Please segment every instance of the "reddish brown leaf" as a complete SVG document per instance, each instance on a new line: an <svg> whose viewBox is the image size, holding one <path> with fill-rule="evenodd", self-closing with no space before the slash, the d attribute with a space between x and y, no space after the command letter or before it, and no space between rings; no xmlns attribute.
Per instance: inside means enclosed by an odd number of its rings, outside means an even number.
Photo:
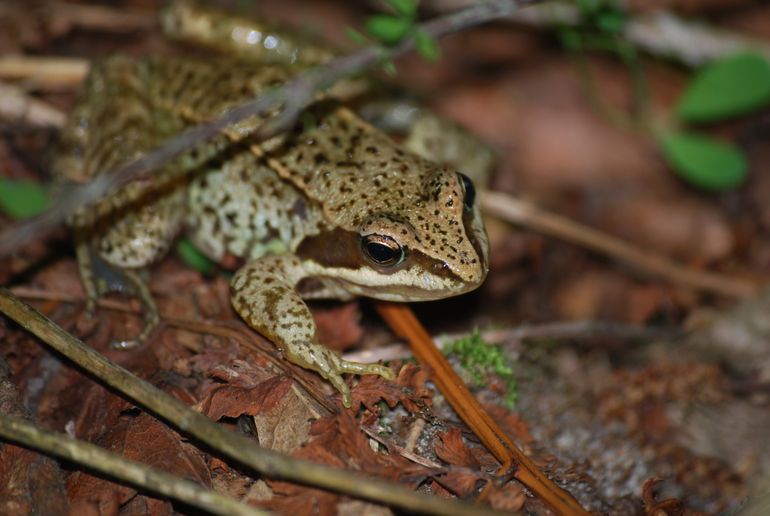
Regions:
<svg viewBox="0 0 770 516"><path fill-rule="evenodd" d="M279 514L297 515L308 514L320 516L336 516L336 508L339 497L331 493L319 490L277 481L268 482L274 493L273 497L264 503L265 507Z"/></svg>
<svg viewBox="0 0 770 516"><path fill-rule="evenodd" d="M8 444L0 444L0 514L52 514L67 510L68 502L58 467L55 461L49 458L28 450Z"/></svg>
<svg viewBox="0 0 770 516"><path fill-rule="evenodd" d="M291 454L307 441L311 422L318 416L308 405L307 401L295 389L290 389L288 393L280 398L272 407L266 407L261 413L254 415L254 420L260 445L267 448Z"/></svg>
<svg viewBox="0 0 770 516"><path fill-rule="evenodd" d="M487 499L492 508L499 510L512 512L512 513L521 511L527 499L527 496L521 484L515 481L511 481L499 488L493 487Z"/></svg>
<svg viewBox="0 0 770 516"><path fill-rule="evenodd" d="M480 464L469 447L465 443L462 437L461 429L454 427L445 432L440 432L438 435L440 442L435 445L434 449L438 457L449 464L475 469L479 468Z"/></svg>
<svg viewBox="0 0 770 516"><path fill-rule="evenodd" d="M471 495L478 492L483 483L483 473L464 469L452 469L445 474L432 477L444 487L460 498L467 498Z"/></svg>
<svg viewBox="0 0 770 516"><path fill-rule="evenodd" d="M354 301L330 308L314 308L313 314L317 327L319 341L331 348L340 351L347 349L357 343L363 335L363 328L360 323L361 316L358 302Z"/></svg>
<svg viewBox="0 0 770 516"><path fill-rule="evenodd" d="M409 364L401 368L395 382L386 380L379 376L373 375L361 377L359 383L352 391L353 410L357 411L362 405L373 412L377 411L376 406L380 401L384 401L390 408L394 408L398 403L402 404L406 410L412 413L418 413L424 406L429 406L432 402L433 392L424 386L427 377L421 369L413 365Z"/></svg>
<svg viewBox="0 0 770 516"><path fill-rule="evenodd" d="M124 506L120 508L120 516L169 516L175 513L171 504L167 501L141 496L135 496Z"/></svg>
<svg viewBox="0 0 770 516"><path fill-rule="evenodd" d="M270 409L276 405L286 394L291 388L292 380L284 376L275 376L254 387L244 387L232 385L224 385L216 389L211 390L207 399L202 400L199 404L203 413L216 420L226 416L235 418L245 414L252 416Z"/></svg>
<svg viewBox="0 0 770 516"><path fill-rule="evenodd" d="M506 432L510 436L524 445L527 445L534 442L534 439L530 432L528 423L522 419L520 415L496 404L487 403L483 405L485 409L493 418Z"/></svg>
<svg viewBox="0 0 770 516"><path fill-rule="evenodd" d="M335 415L322 418L313 423L310 430L311 441L297 452L294 456L338 467L353 468L368 473L392 479L415 483L429 475L428 471L422 466L413 463L396 454L386 454L373 451L369 443L369 439L361 429L351 410L347 410Z"/></svg>
<svg viewBox="0 0 770 516"><path fill-rule="evenodd" d="M141 414L136 417L123 417L117 425L108 430L99 440L98 444L131 460L137 461L194 481L207 487L212 483L206 464L198 451L189 444L182 442L178 434L147 414ZM131 502L134 508L150 510L155 514L165 514L171 507L167 501L132 501L137 493L133 488L118 485L82 472L75 472L68 480L68 493L73 505L85 503L95 505L101 514L110 513L114 508L122 507Z"/></svg>

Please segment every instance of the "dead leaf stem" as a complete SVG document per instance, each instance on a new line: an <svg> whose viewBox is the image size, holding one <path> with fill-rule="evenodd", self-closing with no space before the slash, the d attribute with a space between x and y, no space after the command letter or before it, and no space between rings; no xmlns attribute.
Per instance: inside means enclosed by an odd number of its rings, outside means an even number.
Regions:
<svg viewBox="0 0 770 516"><path fill-rule="evenodd" d="M366 477L361 474L331 468L307 461L290 458L274 451L262 448L246 437L231 432L202 414L195 411L119 366L111 362L38 312L21 301L5 288L0 288L0 310L62 355L103 383L162 420L170 424L183 434L196 440L217 453L271 478L279 478L389 505L416 512L462 516L467 515L502 514L490 509L424 495L384 481Z"/></svg>
<svg viewBox="0 0 770 516"><path fill-rule="evenodd" d="M89 443L72 438L66 435L45 430L28 421L4 414L0 414L0 438L40 452L62 458L88 468L102 475L139 488L143 491L149 492L181 502L213 514L252 516L268 515L268 512L249 506L211 490L203 488L196 483L128 459Z"/></svg>
<svg viewBox="0 0 770 516"><path fill-rule="evenodd" d="M479 404L453 369L409 307L401 303L378 302L376 306L378 312L398 336L404 338L409 342L416 357L431 373L432 378L459 416L480 439L490 451L501 463L503 472L513 471L515 477L559 514L570 515L589 515L571 495L552 482L511 440Z"/></svg>
<svg viewBox="0 0 770 516"><path fill-rule="evenodd" d="M632 266L640 270L660 277L675 284L728 297L741 298L750 297L758 292L759 286L747 281L718 274L687 268L665 257L639 248L618 238L540 208L531 203L501 192L485 191L481 197L481 202L485 213L559 239L582 246Z"/></svg>
<svg viewBox="0 0 770 516"><path fill-rule="evenodd" d="M26 83L46 85L47 89L55 89L64 87L71 88L79 84L87 74L90 64L88 60L77 58L66 58L59 56L33 56L8 55L0 57L0 77L6 80L24 79Z"/></svg>

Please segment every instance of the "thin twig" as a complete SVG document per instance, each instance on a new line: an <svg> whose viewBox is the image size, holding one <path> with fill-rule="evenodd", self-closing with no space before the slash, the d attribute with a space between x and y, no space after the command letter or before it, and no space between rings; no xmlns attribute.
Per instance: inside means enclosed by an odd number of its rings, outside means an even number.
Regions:
<svg viewBox="0 0 770 516"><path fill-rule="evenodd" d="M706 23L702 20L686 20L669 11L661 9L639 14L632 13L623 30L622 35L627 41L644 51L654 55L674 58L692 67L699 66L737 52L748 51L760 53L770 60L770 45L765 39L745 35L733 30L723 28ZM575 2L552 1L535 8L517 12L511 16L511 20L541 28L564 26L575 26L581 23L581 14ZM422 2L438 13L465 7L476 0L433 0Z"/></svg>
<svg viewBox="0 0 770 516"><path fill-rule="evenodd" d="M0 257L15 252L23 245L33 239L39 239L48 231L77 209L91 205L127 183L148 174L196 145L221 133L230 126L245 118L283 106L283 111L275 118L268 121L250 136L251 141L262 141L281 132L291 125L301 111L313 101L315 92L326 89L339 80L411 50L415 43L414 38L407 38L397 46L389 48L373 45L352 54L336 58L324 65L309 69L279 88L269 90L258 98L233 109L212 122L192 128L171 139L160 147L112 172L95 174L95 179L87 184L71 188L62 194L55 205L39 216L14 224L0 234ZM432 37L437 38L512 14L520 7L535 3L540 0L494 0L472 6L467 9L432 20L421 25L421 30Z"/></svg>
<svg viewBox="0 0 770 516"><path fill-rule="evenodd" d="M728 297L746 298L756 294L760 286L750 282L713 273L686 268L667 258L641 249L620 239L542 209L528 202L500 192L485 191L480 197L484 212L507 221L590 249L625 263L643 271L660 277L675 284L703 291L707 291Z"/></svg>
<svg viewBox="0 0 770 516"><path fill-rule="evenodd" d="M361 425L361 428L367 435L387 448L390 454L397 453L406 459L430 469L439 470L443 470L444 468L441 464L421 456L406 448L400 446L391 440L382 436L379 431L373 428ZM423 427L424 425L424 420L419 418L419 421L423 421Z"/></svg>
<svg viewBox="0 0 770 516"><path fill-rule="evenodd" d="M14 55L0 56L0 78L7 80L22 79L28 84L37 85L46 85L48 89L55 87L60 88L64 87L71 88L82 82L91 64L86 60L78 58L48 57L38 57Z"/></svg>
<svg viewBox="0 0 770 516"><path fill-rule="evenodd" d="M49 104L30 96L20 88L0 82L0 119L17 124L36 126L60 128L64 124L66 117L64 113Z"/></svg>
<svg viewBox="0 0 770 516"><path fill-rule="evenodd" d="M294 459L260 447L246 437L231 432L202 414L195 411L121 367L111 362L38 312L18 299L8 289L0 288L0 311L15 321L104 384L112 388L136 404L174 427L181 433L198 441L217 453L260 473L273 478L280 478L390 505L410 511L461 516L467 514L501 514L490 509L423 495L394 484L347 471L334 469L307 461Z"/></svg>
<svg viewBox="0 0 770 516"><path fill-rule="evenodd" d="M51 2L46 6L47 22L55 27L54 33L62 33L75 27L88 30L95 30L113 32L126 32L150 29L157 22L151 11L141 12L106 6L77 4L62 2Z"/></svg>
<svg viewBox="0 0 770 516"><path fill-rule="evenodd" d="M646 341L661 338L672 338L678 336L678 330L649 327L603 321L587 320L560 321L538 324L519 325L511 328L480 331L480 335L483 341L494 344L512 345L522 341L539 339L570 340L583 340L600 337L619 340L624 343L629 340ZM408 358L413 355L411 349L403 343L395 343L391 345L381 346L376 348L345 353L342 358L349 361L368 362L389 361ZM467 336L467 332L434 336L433 340L439 349L443 349L447 344Z"/></svg>
<svg viewBox="0 0 770 516"><path fill-rule="evenodd" d="M253 516L266 515L270 513L249 506L211 490L203 488L196 483L128 459L92 444L74 439L66 435L45 430L20 418L0 414L0 439L48 454L68 460L97 472L105 476L136 487L145 492L149 492L176 500L213 514Z"/></svg>

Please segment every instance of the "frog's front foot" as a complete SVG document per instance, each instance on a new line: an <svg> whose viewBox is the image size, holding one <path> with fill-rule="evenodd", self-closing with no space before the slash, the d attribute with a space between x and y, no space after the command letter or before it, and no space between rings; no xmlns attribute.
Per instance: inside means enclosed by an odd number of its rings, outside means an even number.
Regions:
<svg viewBox="0 0 770 516"><path fill-rule="evenodd" d="M283 352L287 359L296 364L308 369L314 370L327 380L341 393L343 405L347 408L351 408L351 397L350 390L341 375L347 373L361 375L367 375L374 374L379 375L389 380L393 380L395 376L392 370L385 366L377 364L367 364L343 360L337 353L318 343L307 343L302 342L289 345Z"/></svg>

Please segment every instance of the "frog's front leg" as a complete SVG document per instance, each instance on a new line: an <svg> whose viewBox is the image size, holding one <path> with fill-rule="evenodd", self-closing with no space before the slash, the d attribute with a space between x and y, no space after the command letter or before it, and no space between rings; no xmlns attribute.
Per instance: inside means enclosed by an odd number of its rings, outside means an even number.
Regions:
<svg viewBox="0 0 770 516"><path fill-rule="evenodd" d="M234 307L241 317L253 328L272 341L288 360L303 367L317 372L330 381L341 394L345 408L351 406L350 391L342 377L342 373L363 374L377 374L389 379L395 378L393 372L386 366L345 361L337 353L318 343L314 319L307 306L297 292L296 287L303 278L311 276L302 261L293 254L266 256L250 263L240 269L231 281L231 299Z"/></svg>

